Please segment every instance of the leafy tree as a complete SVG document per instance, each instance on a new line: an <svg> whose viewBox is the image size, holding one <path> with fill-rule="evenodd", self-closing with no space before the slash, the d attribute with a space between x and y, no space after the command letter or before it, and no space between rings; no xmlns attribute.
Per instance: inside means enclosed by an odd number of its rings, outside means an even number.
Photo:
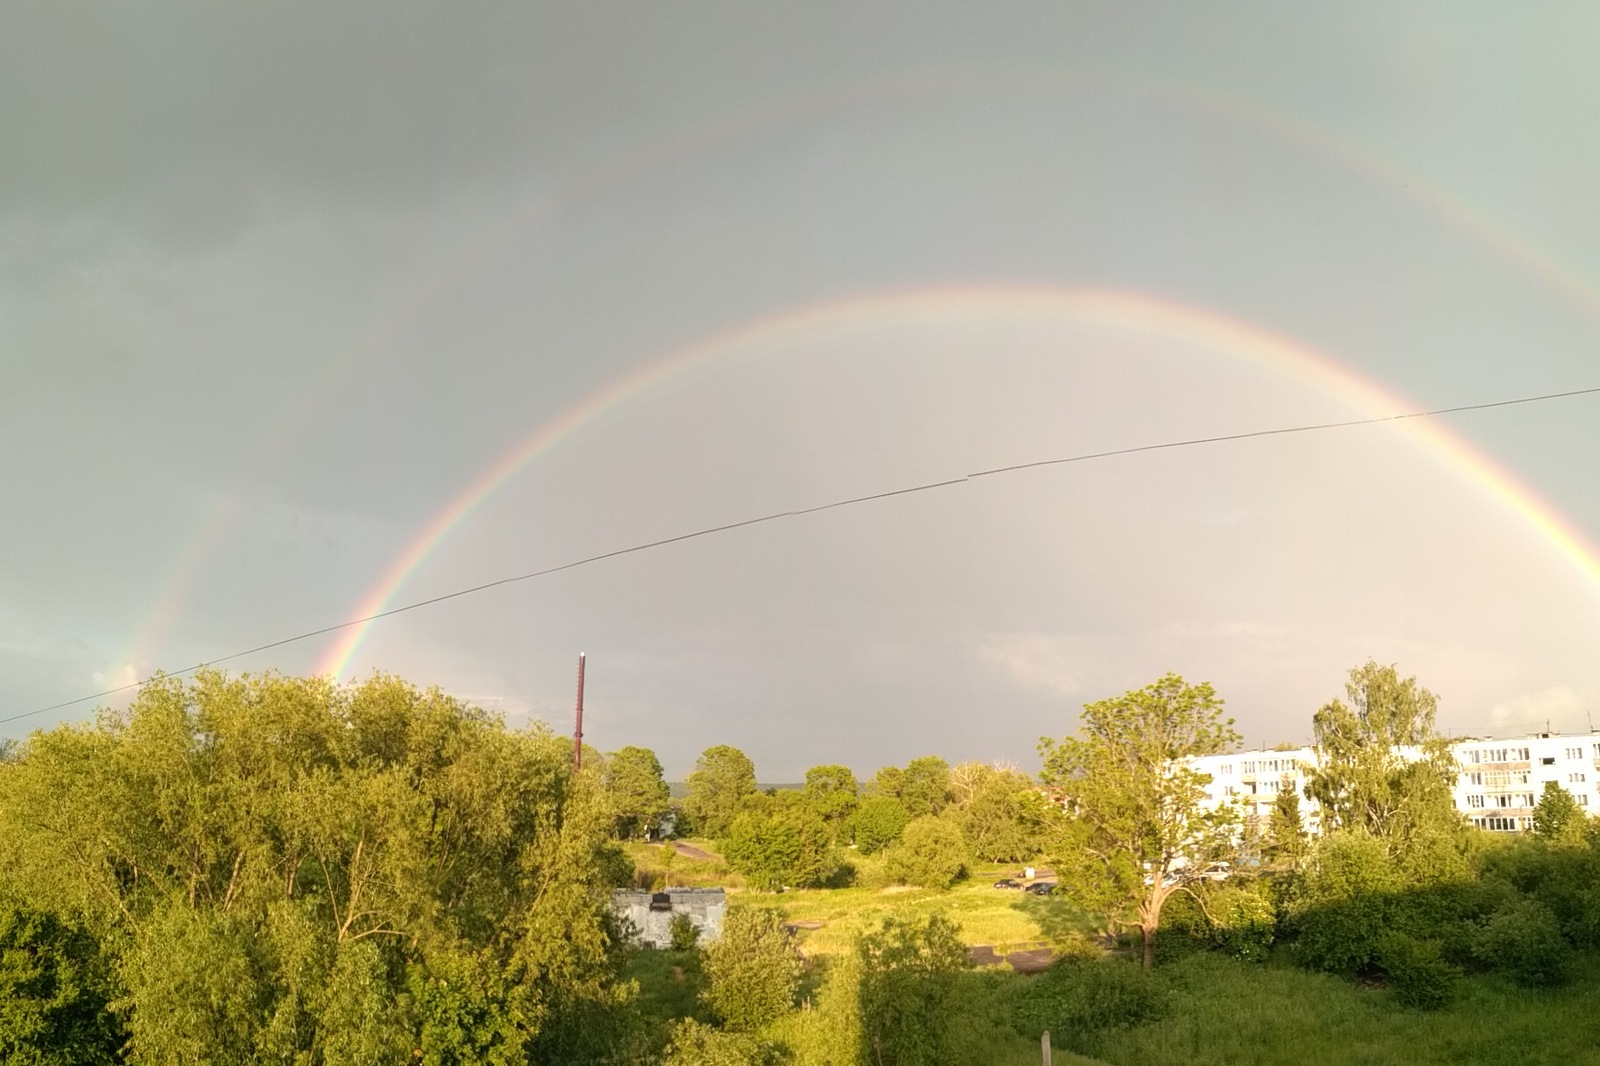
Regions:
<svg viewBox="0 0 1600 1066"><path fill-rule="evenodd" d="M1570 793L1557 782L1546 782L1533 814L1534 830L1538 835L1548 841L1571 839L1581 842L1582 838L1581 830L1585 819L1584 813Z"/></svg>
<svg viewBox="0 0 1600 1066"><path fill-rule="evenodd" d="M1032 791L1021 774L1005 774L991 770L964 804L959 806L959 824L973 854L980 859L991 862L1019 861L1037 854L1038 844L1030 830L1024 795Z"/></svg>
<svg viewBox="0 0 1600 1066"><path fill-rule="evenodd" d="M1458 828L1463 822L1455 808L1452 791L1456 777L1455 762L1448 742L1436 731L1437 698L1413 678L1400 679L1394 666L1370 662L1352 669L1345 688L1349 705L1336 699L1315 713L1313 723L1319 760L1305 791L1320 803L1324 830L1363 830L1381 838L1404 842L1414 831L1443 827Z"/></svg>
<svg viewBox="0 0 1600 1066"><path fill-rule="evenodd" d="M125 1036L108 1005L116 990L105 958L90 935L64 924L57 916L0 903L0 1061L38 1066L84 1066L122 1061L118 1052Z"/></svg>
<svg viewBox="0 0 1600 1066"><path fill-rule="evenodd" d="M862 937L857 944L860 989L859 996L861 1024L871 1061L888 1066L933 1066L950 1060L952 1010L960 976L969 963L955 923L935 913L922 922L886 918L879 929Z"/></svg>
<svg viewBox="0 0 1600 1066"><path fill-rule="evenodd" d="M832 837L836 839L855 813L859 803L859 787L853 772L841 765L823 765L807 769L803 794L805 805L826 824Z"/></svg>
<svg viewBox="0 0 1600 1066"><path fill-rule="evenodd" d="M726 835L743 803L758 793L753 762L741 751L725 744L705 749L686 781L688 792L683 805L697 832L719 840Z"/></svg>
<svg viewBox="0 0 1600 1066"><path fill-rule="evenodd" d="M907 765L900 785L899 797L912 819L940 813L949 803L950 777L949 767L945 760L938 756L926 756L912 759Z"/></svg>
<svg viewBox="0 0 1600 1066"><path fill-rule="evenodd" d="M907 824L899 841L888 849L885 858L886 869L890 876L901 883L940 889L947 888L963 873L967 857L967 846L959 827L950 820L925 815Z"/></svg>
<svg viewBox="0 0 1600 1066"><path fill-rule="evenodd" d="M1112 925L1132 925L1141 931L1143 965L1148 970L1163 905L1174 892L1190 890L1209 864L1235 856L1237 812L1230 806L1210 808L1205 801L1208 776L1194 769L1188 760L1225 751L1239 742L1231 720L1222 718L1222 703L1209 684L1190 685L1171 673L1145 688L1085 706L1080 721L1081 737L1040 741L1044 765L1041 781L1060 795L1066 808L1056 849L1060 884L1083 905L1104 915Z"/></svg>
<svg viewBox="0 0 1600 1066"><path fill-rule="evenodd" d="M1300 796L1295 790L1286 788L1280 791L1275 798L1268 822L1268 853L1271 860L1277 864L1292 867L1297 866L1307 852L1308 840L1301 812Z"/></svg>
<svg viewBox="0 0 1600 1066"><path fill-rule="evenodd" d="M720 937L705 949L705 970L709 983L702 997L706 1005L729 1030L752 1031L773 1021L791 1009L803 966L779 911L761 907L742 907L727 913Z"/></svg>
<svg viewBox="0 0 1600 1066"><path fill-rule="evenodd" d="M898 840L909 820L909 815L898 799L885 795L871 795L861 802L855 820L855 840L858 850L863 854L874 854Z"/></svg>
<svg viewBox="0 0 1600 1066"><path fill-rule="evenodd" d="M619 838L630 839L649 836L670 808L670 792L660 763L653 751L641 747L627 746L605 758L603 774L605 789L613 811L614 831Z"/></svg>
<svg viewBox="0 0 1600 1066"><path fill-rule="evenodd" d="M736 817L727 835L723 849L730 866L746 877L752 888L776 891L784 887L811 887L825 881L831 869L828 834L821 821L808 811L801 809L767 814L747 810Z"/></svg>
<svg viewBox="0 0 1600 1066"><path fill-rule="evenodd" d="M492 715L386 676L342 688L323 678L237 677L207 671L186 682L164 679L145 687L126 712L102 711L95 723L36 733L0 776L0 889L32 910L77 924L114 954L131 1058L163 1062L399 1061L420 1047L424 1063L519 1061L557 1046L588 1045L627 999L606 891L624 872L609 838L610 813L593 771L572 775L568 744L542 727L513 732Z"/></svg>

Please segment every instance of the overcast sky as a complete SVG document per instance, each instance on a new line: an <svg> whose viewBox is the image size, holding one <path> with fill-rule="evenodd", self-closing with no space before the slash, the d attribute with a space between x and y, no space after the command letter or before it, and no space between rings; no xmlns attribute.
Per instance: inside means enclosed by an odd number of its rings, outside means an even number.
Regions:
<svg viewBox="0 0 1600 1066"><path fill-rule="evenodd" d="M1372 389L1416 410L1600 386L1600 10L1591 5L848 4L420 4L6 4L0 17L0 718L352 618L394 562L489 468L543 428L552 439L436 544L388 602L393 605L714 525L1030 460L1384 413ZM865 772L924 753L1035 764L1036 738L1070 732L1078 706L1175 672L1216 685L1250 743L1298 741L1354 664L1392 661L1440 694L1443 724L1458 731L1584 728L1600 706L1600 569L1528 516L1534 506L1590 547L1600 539L1600 396L1441 418L1438 439L1395 425L1266 438L1037 469L721 533L487 591L378 622L343 676L385 670L567 733L576 653L589 653L588 740L603 749L645 744L678 776L712 743L742 746L768 781L838 760ZM336 634L235 660L230 670L309 672L329 662ZM93 701L0 725L0 736L89 716ZM1459 456L1474 448L1505 472L1499 489ZM681 369L616 389L677 352Z"/></svg>

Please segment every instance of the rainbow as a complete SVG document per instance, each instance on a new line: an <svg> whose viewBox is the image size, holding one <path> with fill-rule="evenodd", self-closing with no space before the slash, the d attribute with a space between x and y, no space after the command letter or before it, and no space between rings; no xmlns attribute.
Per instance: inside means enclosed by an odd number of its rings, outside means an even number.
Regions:
<svg viewBox="0 0 1600 1066"><path fill-rule="evenodd" d="M528 435L491 463L428 522L386 568L348 617L352 620L317 663L316 673L343 676L375 621L371 617L389 609L397 593L445 540L526 466L609 411L676 376L720 360L776 354L827 338L908 324L1034 321L1096 325L1176 340L1269 368L1339 401L1368 417L1386 417L1416 410L1395 393L1297 340L1216 312L1143 293L1070 287L965 285L916 288L838 299L759 318L681 347L606 385ZM1517 515L1600 591L1600 552L1545 501L1438 419L1407 419L1393 426Z"/></svg>
<svg viewBox="0 0 1600 1066"><path fill-rule="evenodd" d="M1033 94L1121 93L1257 132L1357 175L1440 220L1539 280L1591 316L1600 319L1600 291L1569 264L1508 229L1449 191L1361 146L1279 108L1209 88L1129 72L1088 67L1065 70L1048 67L994 68L980 65L906 70L882 75L844 79L785 101L736 105L721 119L669 138L634 145L588 166L571 188L587 190L636 173L653 173L681 154L722 144L774 124L846 114L875 99L913 99L990 88ZM347 339L344 349L307 388L301 405L259 444L238 479L241 486L254 482L346 381L371 366L412 321L474 263L523 235L522 227L543 217L539 208L525 208L487 240L465 242L427 264L379 315ZM159 592L138 625L123 661L142 662L160 644L226 532L244 511L243 498L238 493L216 498L189 534L177 542L155 585Z"/></svg>

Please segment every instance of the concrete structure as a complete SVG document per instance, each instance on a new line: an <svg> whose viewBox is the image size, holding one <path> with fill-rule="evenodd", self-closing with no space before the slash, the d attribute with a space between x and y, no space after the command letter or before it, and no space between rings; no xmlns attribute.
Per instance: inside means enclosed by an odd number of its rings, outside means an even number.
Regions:
<svg viewBox="0 0 1600 1066"><path fill-rule="evenodd" d="M1553 781L1570 792L1580 807L1592 814L1600 811L1600 733L1566 734L1538 733L1512 740L1471 738L1452 743L1459 771L1455 792L1456 807L1478 828L1503 832L1520 832L1532 829L1532 813L1545 784ZM1320 832L1319 805L1305 798L1304 787L1318 760L1314 747L1274 750L1259 749L1197 759L1194 766L1212 777L1207 789L1211 803L1237 802L1245 814L1267 819L1278 793L1289 788L1301 794L1302 817L1310 833Z"/></svg>
<svg viewBox="0 0 1600 1066"><path fill-rule="evenodd" d="M612 910L631 927L633 936L641 943L654 948L666 948L671 946L670 928L673 917L678 914L686 914L700 931L699 943L704 944L716 940L720 935L726 908L725 891L720 888L673 888L658 892L618 890L612 893Z"/></svg>

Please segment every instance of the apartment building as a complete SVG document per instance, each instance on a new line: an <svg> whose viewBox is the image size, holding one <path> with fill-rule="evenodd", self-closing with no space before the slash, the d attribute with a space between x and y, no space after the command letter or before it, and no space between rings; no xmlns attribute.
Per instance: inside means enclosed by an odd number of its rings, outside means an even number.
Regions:
<svg viewBox="0 0 1600 1066"><path fill-rule="evenodd" d="M1600 812L1596 789L1600 782L1600 733L1566 734L1538 733L1512 740L1471 738L1454 742L1452 746L1459 768L1454 795L1457 808L1477 827L1491 831L1518 832L1531 830L1533 809L1546 783L1555 782L1572 794L1579 806L1590 813ZM1238 803L1245 814L1267 818L1280 791L1291 789L1300 794L1302 818L1310 832L1320 832L1319 805L1304 796L1305 783L1317 764L1316 748L1296 748L1246 751L1195 759L1196 768L1212 776L1206 790L1211 804Z"/></svg>

